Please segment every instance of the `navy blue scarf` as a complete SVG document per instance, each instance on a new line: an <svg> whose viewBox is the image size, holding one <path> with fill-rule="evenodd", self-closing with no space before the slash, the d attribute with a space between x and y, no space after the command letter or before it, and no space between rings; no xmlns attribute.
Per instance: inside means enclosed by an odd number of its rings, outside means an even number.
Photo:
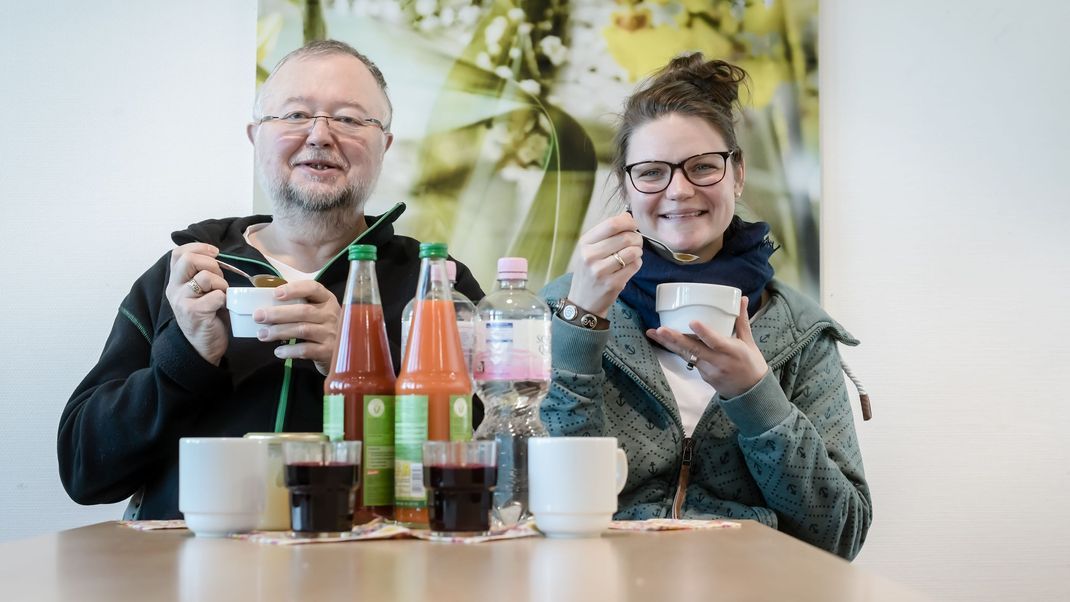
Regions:
<svg viewBox="0 0 1070 602"><path fill-rule="evenodd" d="M678 264L659 255L648 242L644 242L643 264L635 276L631 278L619 296L622 301L638 312L644 328L657 328L661 323L655 308L657 284L679 282L695 282L726 285L738 288L749 298L748 312L751 317L760 308L761 294L775 273L768 260L777 248L768 238L770 227L766 222L747 223L736 215L726 231L722 248L711 261L705 263L687 264Z"/></svg>

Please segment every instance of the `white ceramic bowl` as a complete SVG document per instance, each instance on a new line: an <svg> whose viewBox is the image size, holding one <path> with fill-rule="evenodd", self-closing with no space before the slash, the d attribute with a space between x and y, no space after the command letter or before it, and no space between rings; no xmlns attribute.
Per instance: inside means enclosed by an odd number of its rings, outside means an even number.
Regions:
<svg viewBox="0 0 1070 602"><path fill-rule="evenodd" d="M229 311L232 333L235 338L256 338L259 330L262 326L253 320L253 312L259 308L277 305L286 305L303 303L303 299L295 299L283 301L275 299L274 294L276 289L272 287L229 287L226 292L226 304Z"/></svg>
<svg viewBox="0 0 1070 602"><path fill-rule="evenodd" d="M695 334L690 327L691 320L701 322L716 332L725 336L732 336L734 324L740 310L741 292L738 288L722 285L699 283L664 283L658 285L656 291L656 308L662 325L686 334Z"/></svg>

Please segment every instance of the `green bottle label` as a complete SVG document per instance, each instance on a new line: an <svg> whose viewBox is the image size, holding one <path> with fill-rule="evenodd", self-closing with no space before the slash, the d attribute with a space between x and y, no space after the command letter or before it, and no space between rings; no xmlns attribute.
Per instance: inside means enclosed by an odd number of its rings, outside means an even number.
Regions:
<svg viewBox="0 0 1070 602"><path fill-rule="evenodd" d="M472 401L470 395L451 395L450 400L450 411L449 415L450 433L450 441L470 441L472 438Z"/></svg>
<svg viewBox="0 0 1070 602"><path fill-rule="evenodd" d="M395 506L405 508L422 508L426 506L426 495L423 479L422 446L428 435L428 397L424 395L401 395L396 397L395 420Z"/></svg>
<svg viewBox="0 0 1070 602"><path fill-rule="evenodd" d="M393 504L394 496L394 486L395 396L373 395L364 395L363 400L364 425L363 442L363 496L362 501L364 506L388 506Z"/></svg>
<svg viewBox="0 0 1070 602"><path fill-rule="evenodd" d="M324 395L323 420L323 431L331 441L342 441L344 437L345 411L345 400L343 395L339 394L333 394L331 395Z"/></svg>

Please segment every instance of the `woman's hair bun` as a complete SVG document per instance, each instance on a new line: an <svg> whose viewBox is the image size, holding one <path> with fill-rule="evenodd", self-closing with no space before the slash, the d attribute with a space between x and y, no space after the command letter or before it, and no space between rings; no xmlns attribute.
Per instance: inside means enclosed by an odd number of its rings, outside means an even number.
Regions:
<svg viewBox="0 0 1070 602"><path fill-rule="evenodd" d="M689 84L697 88L713 102L727 110L731 110L733 105L739 106L739 87L747 78L746 72L741 68L721 60L706 60L700 51L675 57L667 65L653 76L652 86L682 83Z"/></svg>

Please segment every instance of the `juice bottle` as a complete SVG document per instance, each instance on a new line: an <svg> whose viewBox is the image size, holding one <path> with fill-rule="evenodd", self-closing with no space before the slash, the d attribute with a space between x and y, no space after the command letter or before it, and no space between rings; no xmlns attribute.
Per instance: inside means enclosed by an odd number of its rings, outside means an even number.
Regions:
<svg viewBox="0 0 1070 602"><path fill-rule="evenodd" d="M469 373L472 369L472 357L475 339L476 305L466 296L455 289L457 265L453 260L446 260L447 271L462 347ZM401 356L404 357L416 299L414 297L404 308L402 314L402 320Z"/></svg>
<svg viewBox="0 0 1070 602"><path fill-rule="evenodd" d="M350 269L344 296L338 331L338 344L333 356L332 366L324 385L324 431L331 440L362 440L361 475L354 518L354 524L362 524L377 516L392 517L394 489L394 396L395 380L375 270L376 246L355 244L349 247Z"/></svg>
<svg viewBox="0 0 1070 602"><path fill-rule="evenodd" d="M400 374L396 382L395 459L395 519L404 524L427 527L428 521L423 475L422 443L427 440L470 441L472 434L472 386L465 362L446 270L447 245L443 243L421 243L420 248L421 267L411 327Z"/></svg>

